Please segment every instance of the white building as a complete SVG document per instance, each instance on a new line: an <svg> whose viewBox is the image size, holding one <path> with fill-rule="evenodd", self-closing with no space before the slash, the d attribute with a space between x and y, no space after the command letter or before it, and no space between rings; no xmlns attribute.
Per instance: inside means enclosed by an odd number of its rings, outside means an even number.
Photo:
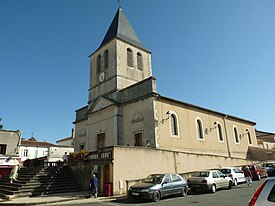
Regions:
<svg viewBox="0 0 275 206"><path fill-rule="evenodd" d="M74 148L70 147L62 146L51 146L50 148L49 146L48 161L49 162L54 162L63 161L63 159L62 159L65 154L65 152L68 156L69 154L74 152Z"/></svg>
<svg viewBox="0 0 275 206"><path fill-rule="evenodd" d="M23 140L21 141L21 145L19 151L19 156L20 156L22 161L24 161L28 159L34 159L42 157L47 157L48 155L48 153L49 147L53 146L57 146L56 145L46 142L41 142L34 140L36 139L31 139L29 140Z"/></svg>
<svg viewBox="0 0 275 206"><path fill-rule="evenodd" d="M22 140L21 143L19 155L20 156L22 161L24 161L28 159L34 159L43 157L47 158L47 162L52 162L63 161L62 158L66 151L68 155L73 152L74 152L74 148L67 146L62 146L53 144L46 142L41 142L37 141L33 138L32 138L28 140Z"/></svg>
<svg viewBox="0 0 275 206"><path fill-rule="evenodd" d="M75 135L74 129L72 129L72 133L70 137L67 137L56 141L56 144L60 146L62 146L73 147L74 133Z"/></svg>
<svg viewBox="0 0 275 206"><path fill-rule="evenodd" d="M257 129L256 133L258 144L261 147L265 149L273 149L274 151L275 147L275 133L268 132L262 131L258 131Z"/></svg>

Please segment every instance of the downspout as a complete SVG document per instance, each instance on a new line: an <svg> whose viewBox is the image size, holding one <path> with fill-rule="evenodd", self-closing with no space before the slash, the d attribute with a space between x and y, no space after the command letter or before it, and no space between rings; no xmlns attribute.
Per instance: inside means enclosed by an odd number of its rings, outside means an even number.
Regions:
<svg viewBox="0 0 275 206"><path fill-rule="evenodd" d="M226 120L228 116L229 115L225 115L223 119L224 123L225 132L226 138L226 142L228 153L228 157L231 158L231 154L229 142L228 135L227 131Z"/></svg>
<svg viewBox="0 0 275 206"><path fill-rule="evenodd" d="M175 172L177 175L178 171L176 170L178 170L177 166L177 162L176 153L177 152L173 151L174 161Z"/></svg>

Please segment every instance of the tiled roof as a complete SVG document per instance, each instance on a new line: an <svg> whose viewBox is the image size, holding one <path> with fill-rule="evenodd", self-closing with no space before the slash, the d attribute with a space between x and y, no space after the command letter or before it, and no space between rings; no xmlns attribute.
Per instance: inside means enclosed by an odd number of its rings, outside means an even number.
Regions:
<svg viewBox="0 0 275 206"><path fill-rule="evenodd" d="M22 146L35 147L48 147L57 146L54 144L46 142L32 141L26 140L22 140L21 143Z"/></svg>

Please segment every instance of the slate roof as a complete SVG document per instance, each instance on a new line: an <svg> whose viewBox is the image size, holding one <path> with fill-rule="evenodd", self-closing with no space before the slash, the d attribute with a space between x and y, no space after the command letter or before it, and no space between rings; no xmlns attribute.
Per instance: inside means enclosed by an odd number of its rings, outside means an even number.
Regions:
<svg viewBox="0 0 275 206"><path fill-rule="evenodd" d="M148 50L144 48L140 41L129 22L126 16L122 10L123 9L119 8L107 32L100 46L101 47L110 41L115 38L118 38L129 43L134 45L147 51L149 51Z"/></svg>

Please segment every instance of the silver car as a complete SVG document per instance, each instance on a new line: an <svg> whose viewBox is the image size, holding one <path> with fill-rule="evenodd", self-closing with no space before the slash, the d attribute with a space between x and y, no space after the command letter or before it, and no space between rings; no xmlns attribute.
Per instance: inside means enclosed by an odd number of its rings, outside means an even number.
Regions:
<svg viewBox="0 0 275 206"><path fill-rule="evenodd" d="M188 190L188 186L186 182L180 175L176 174L152 174L142 180L142 182L134 185L130 187L128 193L128 197L130 200L135 199L149 199L154 201L158 201L163 197L172 195L176 195L178 194L184 197L187 195Z"/></svg>
<svg viewBox="0 0 275 206"><path fill-rule="evenodd" d="M243 171L235 167L224 167L220 169L219 169L222 173L229 177L231 177L234 186L237 186L237 184L245 182L245 177Z"/></svg>
<svg viewBox="0 0 275 206"><path fill-rule="evenodd" d="M190 189L194 192L199 191L197 190L210 191L213 193L215 193L217 189L222 188L226 188L231 189L233 182L231 178L229 177L228 177L218 170L205 170L203 171L195 172L191 177L187 179L187 183Z"/></svg>
<svg viewBox="0 0 275 206"><path fill-rule="evenodd" d="M251 206L275 206L275 178L268 178L260 185L251 198L248 205Z"/></svg>

